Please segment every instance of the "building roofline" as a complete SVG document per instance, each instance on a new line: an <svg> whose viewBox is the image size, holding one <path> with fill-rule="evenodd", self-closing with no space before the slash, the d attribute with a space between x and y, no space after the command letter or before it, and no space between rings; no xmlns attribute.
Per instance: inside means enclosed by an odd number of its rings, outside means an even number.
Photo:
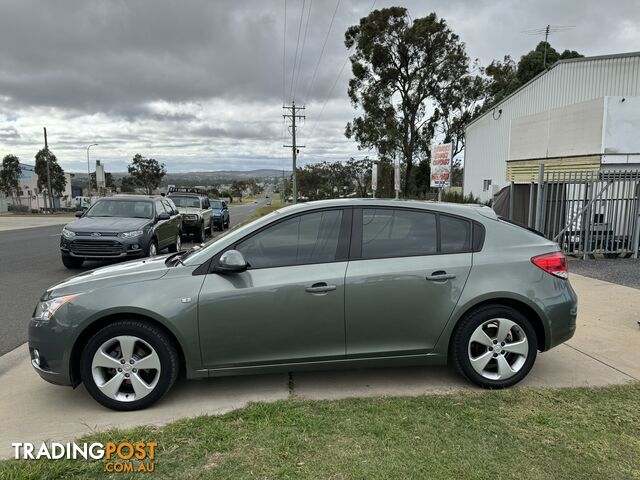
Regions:
<svg viewBox="0 0 640 480"><path fill-rule="evenodd" d="M545 75L558 66L569 63L618 58L631 57L640 57L640 51L635 51L633 52L629 52L613 54L609 54L586 57L582 57L559 60L550 67L543 71L495 104L491 109L471 121L465 126L465 130L486 116L490 114L499 106L540 78Z"/></svg>

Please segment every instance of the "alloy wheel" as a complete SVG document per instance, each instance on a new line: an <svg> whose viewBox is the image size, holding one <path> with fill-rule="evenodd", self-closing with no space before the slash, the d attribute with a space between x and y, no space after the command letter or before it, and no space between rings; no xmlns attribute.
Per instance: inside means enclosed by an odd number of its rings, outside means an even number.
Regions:
<svg viewBox="0 0 640 480"><path fill-rule="evenodd" d="M157 255L157 248L155 242L152 241L149 247L149 257L153 257Z"/></svg>
<svg viewBox="0 0 640 480"><path fill-rule="evenodd" d="M178 233L175 244L176 251L179 252L181 249L181 237L180 233Z"/></svg>
<svg viewBox="0 0 640 480"><path fill-rule="evenodd" d="M122 402L131 402L145 397L154 390L160 377L161 367L160 359L157 353L149 343L135 336L124 335L112 338L103 343L96 351L92 359L91 371L95 384L102 393L109 398Z"/></svg>
<svg viewBox="0 0 640 480"><path fill-rule="evenodd" d="M529 342L523 329L514 321L504 318L494 318L483 323L475 329L469 340L468 349L468 355L472 368L484 378L492 380L505 380L517 374L523 367L529 354Z"/></svg>

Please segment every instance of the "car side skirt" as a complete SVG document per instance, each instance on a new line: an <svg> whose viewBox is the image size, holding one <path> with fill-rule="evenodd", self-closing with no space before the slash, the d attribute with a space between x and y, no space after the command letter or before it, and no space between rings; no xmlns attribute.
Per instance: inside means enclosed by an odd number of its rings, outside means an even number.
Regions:
<svg viewBox="0 0 640 480"><path fill-rule="evenodd" d="M334 360L287 363L259 365L237 366L208 369L208 377L214 377L274 373L294 371L307 371L330 370L389 367L443 365L447 364L447 356L437 353L428 354L359 358L355 359L349 358ZM200 377L195 375L191 378Z"/></svg>

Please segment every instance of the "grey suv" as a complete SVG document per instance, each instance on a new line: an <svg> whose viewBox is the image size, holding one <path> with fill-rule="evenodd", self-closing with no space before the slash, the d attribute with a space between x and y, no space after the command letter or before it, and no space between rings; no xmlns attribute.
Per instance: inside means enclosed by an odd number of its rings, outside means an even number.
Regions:
<svg viewBox="0 0 640 480"><path fill-rule="evenodd" d="M576 328L577 298L568 280L567 263L557 244L523 228L499 220L489 207L406 201L347 199L304 203L284 208L222 235L196 250L94 270L47 289L36 308L28 330L32 365L46 381L75 386L82 382L97 401L118 411L145 408L167 392L181 370L190 378L302 370L382 366L452 364L465 378L485 388L504 388L519 382L530 372L537 355L571 338Z"/></svg>
<svg viewBox="0 0 640 480"><path fill-rule="evenodd" d="M68 224L63 228L60 241L60 247L63 264L68 268L80 268L85 260L98 260L129 259L138 257L155 256L160 251L168 247L172 253L181 250L181 236L182 222L181 217L172 201L161 197L129 195L101 198L85 211L76 213L78 219Z"/></svg>
<svg viewBox="0 0 640 480"><path fill-rule="evenodd" d="M196 242L204 242L206 238L206 231L213 233L215 227L214 222L214 214L211 203L207 195L201 189L186 187L173 187L168 192L168 196L174 203L182 215L183 219L183 234L194 234Z"/></svg>

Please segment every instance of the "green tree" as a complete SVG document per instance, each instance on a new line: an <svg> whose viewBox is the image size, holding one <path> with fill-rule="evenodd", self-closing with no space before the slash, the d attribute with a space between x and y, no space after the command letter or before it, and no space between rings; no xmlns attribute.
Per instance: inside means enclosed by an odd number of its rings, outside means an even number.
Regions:
<svg viewBox="0 0 640 480"><path fill-rule="evenodd" d="M233 181L230 188L230 192L232 196L239 197L241 201L243 194L243 193L247 187L247 182L240 180L236 180L234 181Z"/></svg>
<svg viewBox="0 0 640 480"><path fill-rule="evenodd" d="M518 81L523 85L545 70L545 68L549 68L559 60L584 57L576 51L565 50L560 54L547 42L542 41L537 45L535 49L522 56L518 63L517 72ZM546 63L545 60L545 46L546 48Z"/></svg>
<svg viewBox="0 0 640 480"><path fill-rule="evenodd" d="M535 49L523 55L517 63L508 55L504 57L502 61L494 60L483 71L487 78L487 100L483 107L485 111L489 109L539 74L545 70L545 41L538 43ZM565 50L560 54L548 43L546 43L546 68L548 69L559 60L584 57L579 53L572 50Z"/></svg>
<svg viewBox="0 0 640 480"><path fill-rule="evenodd" d="M460 90L460 85L469 75L469 61L464 44L435 13L411 21L406 9L401 7L392 7L374 11L356 25L349 28L344 36L347 48L355 47L351 59L353 77L349 83L348 93L353 106L363 109L363 114L347 124L345 135L356 140L360 148L376 149L381 157L389 160L397 150L400 154L405 167L404 186L405 195L411 196L415 191L413 172L414 164L427 156L433 130L422 128L434 119L427 115L433 106L438 108L441 101L448 96L447 90Z"/></svg>
<svg viewBox="0 0 640 480"><path fill-rule="evenodd" d="M7 154L2 161L2 170L0 170L0 190L4 192L7 196L7 197L12 197L14 204L17 198L17 202L20 203L20 194L21 194L19 182L22 170L21 169L18 156Z"/></svg>
<svg viewBox="0 0 640 480"><path fill-rule="evenodd" d="M136 191L137 183L135 179L131 176L124 176L121 180L120 186L121 192L131 193Z"/></svg>
<svg viewBox="0 0 640 480"><path fill-rule="evenodd" d="M38 178L37 183L37 188L41 191L46 190L49 201L49 208L51 208L51 201L52 197L59 197L64 192L66 185L66 179L63 170L58 163L55 155L47 148L43 148L35 155L35 165L34 170ZM47 159L49 162L49 172L51 179L51 188L52 192L48 192Z"/></svg>
<svg viewBox="0 0 640 480"><path fill-rule="evenodd" d="M131 176L135 180L136 184L144 188L145 192L149 195L153 194L153 191L158 188L163 178L166 174L166 170L165 165L152 158L147 158L137 153L132 160L128 167L128 171Z"/></svg>

